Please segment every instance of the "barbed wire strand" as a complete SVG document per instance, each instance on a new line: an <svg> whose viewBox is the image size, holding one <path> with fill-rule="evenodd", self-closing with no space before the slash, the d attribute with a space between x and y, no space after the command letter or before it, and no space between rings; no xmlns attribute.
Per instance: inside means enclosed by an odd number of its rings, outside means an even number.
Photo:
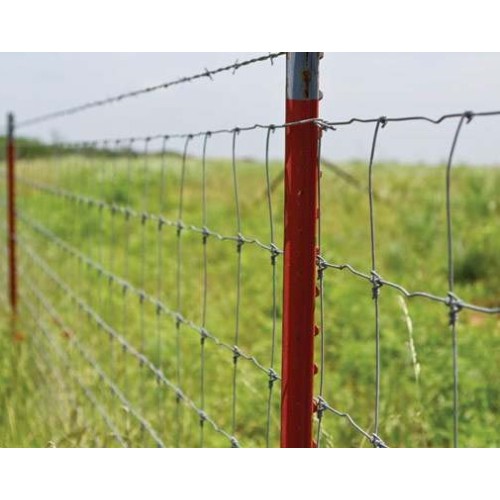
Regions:
<svg viewBox="0 0 500 500"><path fill-rule="evenodd" d="M121 102L127 99L151 93L160 90L165 90L174 86L191 82L205 78L212 80L215 75L225 72L230 72L234 73L241 68L255 64L260 62L271 61L286 54L286 52L274 52L264 56L256 57L245 60L211 70L206 69L202 72L155 85L123 93L107 98L91 101L71 107L33 117L28 119L19 121L16 127L21 128L55 119L60 117L73 115L90 109L100 107L114 103Z"/></svg>

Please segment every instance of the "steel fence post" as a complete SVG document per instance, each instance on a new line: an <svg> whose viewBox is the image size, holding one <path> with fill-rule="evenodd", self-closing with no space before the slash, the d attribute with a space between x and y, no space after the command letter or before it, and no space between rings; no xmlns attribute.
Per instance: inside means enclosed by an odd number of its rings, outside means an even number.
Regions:
<svg viewBox="0 0 500 500"><path fill-rule="evenodd" d="M316 238L318 210L319 148L319 128L312 119L318 118L319 108L319 61L322 53L292 52L287 54L286 85L286 123L309 120L303 124L287 126L285 144L284 284L282 363L281 447L312 447L313 385L314 370L314 318L316 291Z"/></svg>

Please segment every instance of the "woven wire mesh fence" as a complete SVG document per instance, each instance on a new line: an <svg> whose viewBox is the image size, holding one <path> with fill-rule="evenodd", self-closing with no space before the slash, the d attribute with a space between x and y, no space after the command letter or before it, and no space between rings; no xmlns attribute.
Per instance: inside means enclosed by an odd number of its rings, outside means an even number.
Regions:
<svg viewBox="0 0 500 500"><path fill-rule="evenodd" d="M58 444L94 446L278 446L280 433L281 327L283 311L284 165L270 156L273 144L283 144L288 129L311 123L321 131L320 145L341 140L344 129L358 127L366 131L367 153L364 161L343 165L320 159L317 280L314 429L317 446L436 446L497 444L495 415L500 399L492 387L500 350L498 323L498 240L494 222L498 217L499 170L454 165L454 153L470 123L499 119L500 113L456 113L438 118L418 117L359 119L338 122L316 119L278 125L254 125L223 130L54 144L49 154L35 155L19 140L16 167L17 198L16 206L19 295L17 335L26 336L38 379L39 408L49 428L67 428ZM390 130L403 124L427 123L431 128L455 122L449 144L442 144L448 162L436 168L394 166L377 160L377 148ZM279 57L277 53L31 119L19 125L28 126L192 81ZM246 141L257 137L262 145L251 160L238 153ZM8 250L2 240L0 272L8 279ZM210 151L226 151L225 159L215 158ZM470 438L479 429L480 441Z"/></svg>
<svg viewBox="0 0 500 500"><path fill-rule="evenodd" d="M42 371L38 390L47 392L44 414L47 418L63 411L79 422L73 426L83 434L62 443L104 446L241 446L275 446L279 438L279 298L281 291L278 242L283 238L279 219L283 193L272 193L271 181L283 167L269 158L270 143L284 133L273 126L254 126L246 128L185 134L53 145L49 155L38 156L18 141L16 168L16 205L19 294L18 329L33 337L34 354ZM247 65L275 59L283 54L271 54L164 84L21 122L22 127L202 78L211 78L224 70L234 72ZM239 158L238 150L251 134L261 139L262 148L257 161ZM218 160L210 157L213 144L218 142L229 160Z"/></svg>
<svg viewBox="0 0 500 500"><path fill-rule="evenodd" d="M97 401L105 424L119 444L173 446L238 446L241 439L254 447L275 444L279 434L277 349L280 279L278 240L281 228L275 223L270 180L282 166L270 162L267 153L274 128L257 129L263 140L263 162L258 165L237 160L237 145L249 131L235 130L219 134L232 153L229 162L207 159L211 141L219 140L217 132L175 137L96 143L74 146L70 155L61 144L51 159L20 161L17 169L20 272L22 317L32 317L35 326L46 335L64 364L70 368ZM167 149L179 143L181 154Z"/></svg>
<svg viewBox="0 0 500 500"><path fill-rule="evenodd" d="M362 127L367 146L367 159L344 173L326 159L322 163L322 176L319 185L320 210L317 267L318 291L318 339L316 356L319 366L316 403L316 439L319 446L371 443L375 447L398 446L453 446L464 445L499 446L494 423L499 401L497 392L485 386L494 378L494 367L498 362L498 249L497 221L500 174L497 168L455 164L454 155L472 122L491 127L498 126L499 112L472 113L466 112L434 118L420 116L392 118L356 119L333 123L320 120L317 125L323 130L323 141L340 140L346 127ZM384 140L390 143L390 130L403 124L411 127L420 123L433 127L451 125L449 142L443 144L443 155L448 161L435 167L410 167L377 160L377 148ZM470 435L479 430L482 435L478 442ZM359 414L359 407L371 409L367 414ZM352 432L347 440L344 433L350 428Z"/></svg>

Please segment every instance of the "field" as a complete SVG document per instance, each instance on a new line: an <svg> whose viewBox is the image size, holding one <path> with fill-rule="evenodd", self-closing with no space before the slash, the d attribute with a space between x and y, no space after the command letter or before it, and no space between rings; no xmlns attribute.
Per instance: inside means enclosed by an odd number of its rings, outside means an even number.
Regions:
<svg viewBox="0 0 500 500"><path fill-rule="evenodd" d="M269 384L269 367L280 373L282 254L273 257L271 243L283 248L283 202L282 163L269 163L269 190L264 162L240 158L236 163L238 197L236 202L232 160L211 158L206 161L205 206L201 158L174 154L77 155L68 153L49 158L27 158L18 162L18 212L20 271L20 307L16 325L12 325L5 307L2 311L0 382L0 446L156 446L230 446L233 435L241 446L279 445L279 380ZM396 290L381 287L381 397L380 436L392 447L451 446L453 425L453 380L451 338L447 306L419 298L405 299ZM407 288L447 296L447 262L444 166L375 164L375 206L378 274ZM368 432L373 431L375 365L374 314L371 284L344 270L327 269L324 281L324 397L334 408L347 412ZM500 169L456 165L453 170L452 193L456 294L470 303L490 307L500 305L500 198ZM460 446L499 447L500 401L500 321L498 317L464 310L459 315ZM354 162L339 165L323 164L321 186L321 253L330 263L348 263L363 272L370 273L370 237L366 163ZM321 446L371 446L344 418L327 413L322 422ZM2 242L1 275L5 277L5 248ZM200 426L200 409L211 419ZM267 192L271 194L272 235ZM321 339L316 338L319 363Z"/></svg>

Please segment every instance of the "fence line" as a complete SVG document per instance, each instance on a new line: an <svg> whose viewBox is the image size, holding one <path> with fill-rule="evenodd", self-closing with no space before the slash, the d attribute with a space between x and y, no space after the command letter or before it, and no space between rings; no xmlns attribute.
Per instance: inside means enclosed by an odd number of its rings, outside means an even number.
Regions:
<svg viewBox="0 0 500 500"><path fill-rule="evenodd" d="M288 53L287 119L282 124L260 124L197 132L57 143L49 159L24 157L22 148L14 171L14 122L11 126L5 210L19 227L9 222L10 240L2 254L14 256L1 271L11 276L10 290L12 310L17 311L16 275L21 282L20 311L27 311L30 323L18 312L18 321L34 329L35 346L41 361L47 365L52 357L75 384L120 446L246 446L274 446L279 429L282 446L323 446L327 438L327 414L347 422L350 428L375 448L385 448L394 441L385 432L381 407L384 360L382 351L385 328L381 312L383 289L392 289L403 298L444 305L447 311L451 338L452 386L452 443L459 446L460 426L458 340L459 313L466 310L483 315L499 315L500 307L465 300L456 292L454 251L452 171L455 150L467 124L474 119L500 116L500 111L450 113L439 117L413 116L328 120L318 115L319 88L315 79L319 53ZM450 120L457 120L446 163L445 194L447 286L446 294L386 279L381 271L375 189L377 150L385 127L403 122L424 122L435 126ZM360 424L362 416L332 401L327 365L331 355L328 312L330 297L327 287L332 269L368 283L373 306L373 409L369 426ZM329 257L332 231L324 221L325 181L321 179L321 145L345 126L373 124L367 170L369 271L358 265ZM18 128L65 116L228 71L283 56L279 52L22 121ZM238 146L250 132L262 134L264 155L261 169L238 158ZM230 159L215 164L206 155L216 135L230 139ZM270 143L279 131L286 139L285 169L270 158ZM297 83L294 71L305 64L309 73L303 88ZM248 200L259 187L265 193L263 202L250 205ZM179 156L167 150L173 140L181 141ZM282 387L281 403L276 398L277 382ZM160 152L153 152L152 141L160 143ZM191 153L196 146L202 151L198 158ZM314 351L319 351L318 366L314 365ZM15 257L19 250L19 274ZM281 344L281 361L276 353Z"/></svg>

